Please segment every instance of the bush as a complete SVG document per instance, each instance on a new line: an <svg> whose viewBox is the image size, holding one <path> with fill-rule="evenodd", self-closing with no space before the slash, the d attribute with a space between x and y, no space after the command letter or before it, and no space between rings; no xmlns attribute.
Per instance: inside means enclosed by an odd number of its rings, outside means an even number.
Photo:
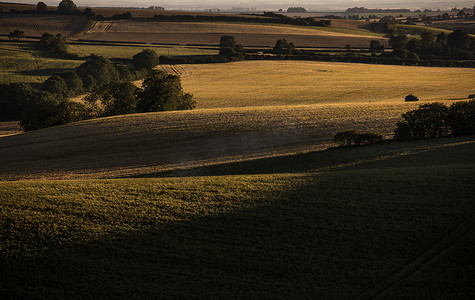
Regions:
<svg viewBox="0 0 475 300"><path fill-rule="evenodd" d="M20 40L20 39L25 37L25 36L24 32L18 29L13 30L15 31L9 33L8 38L11 40Z"/></svg>
<svg viewBox="0 0 475 300"><path fill-rule="evenodd" d="M184 93L181 84L180 76L168 74L162 71L152 71L145 79L143 83L142 90L138 92L137 112L167 111L174 110L190 110L196 107L196 103L192 98L192 94Z"/></svg>
<svg viewBox="0 0 475 300"><path fill-rule="evenodd" d="M402 115L403 120L398 122L397 121L394 138L397 140L405 139L434 138L449 136L451 130L448 124L448 107L442 103L433 103L431 104L426 104L422 105L417 109L406 113Z"/></svg>
<svg viewBox="0 0 475 300"><path fill-rule="evenodd" d="M471 94L467 97L470 99L475 98L475 94Z"/></svg>
<svg viewBox="0 0 475 300"><path fill-rule="evenodd" d="M333 138L333 142L338 144L341 146L357 146L370 144L377 143L383 141L382 135L375 133L368 132L364 133L358 131L352 130L350 131L346 131L337 133Z"/></svg>
<svg viewBox="0 0 475 300"><path fill-rule="evenodd" d="M405 99L406 102L415 101L419 101L418 97L414 96L416 95L410 94L406 96Z"/></svg>
<svg viewBox="0 0 475 300"><path fill-rule="evenodd" d="M133 61L134 65L137 69L141 69L144 68L148 70L150 70L154 67L159 63L159 58L156 52L152 50L148 49L145 49L141 51L143 52L137 53L137 54L133 56Z"/></svg>

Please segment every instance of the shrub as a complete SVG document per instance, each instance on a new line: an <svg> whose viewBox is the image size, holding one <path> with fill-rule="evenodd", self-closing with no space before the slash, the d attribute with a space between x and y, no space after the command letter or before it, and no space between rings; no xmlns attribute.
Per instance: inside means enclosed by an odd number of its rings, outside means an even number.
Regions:
<svg viewBox="0 0 475 300"><path fill-rule="evenodd" d="M471 94L467 97L470 99L475 98L475 94Z"/></svg>
<svg viewBox="0 0 475 300"><path fill-rule="evenodd" d="M377 143L383 141L382 135L375 133L368 132L364 133L358 131L352 130L350 131L346 131L337 133L334 137L332 141L342 146L357 146L370 144Z"/></svg>
<svg viewBox="0 0 475 300"><path fill-rule="evenodd" d="M414 96L416 95L410 94L406 96L405 99L406 102L415 101L419 101L418 97Z"/></svg>
<svg viewBox="0 0 475 300"><path fill-rule="evenodd" d="M9 33L8 38L11 40L20 40L20 39L25 37L25 36L24 32L18 29L13 30L15 31Z"/></svg>

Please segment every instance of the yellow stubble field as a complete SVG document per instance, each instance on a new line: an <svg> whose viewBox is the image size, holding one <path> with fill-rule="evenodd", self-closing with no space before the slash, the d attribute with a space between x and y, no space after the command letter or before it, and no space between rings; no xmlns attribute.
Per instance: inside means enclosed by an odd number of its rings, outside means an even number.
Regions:
<svg viewBox="0 0 475 300"><path fill-rule="evenodd" d="M185 91L193 94L197 102L197 108L211 108L311 104L378 103L403 103L405 96L412 93L420 98L421 102L432 101L453 101L466 98L470 94L475 93L475 69L461 68L446 68L338 63L326 62L287 61L246 61L224 64L160 66L164 70L180 74Z"/></svg>

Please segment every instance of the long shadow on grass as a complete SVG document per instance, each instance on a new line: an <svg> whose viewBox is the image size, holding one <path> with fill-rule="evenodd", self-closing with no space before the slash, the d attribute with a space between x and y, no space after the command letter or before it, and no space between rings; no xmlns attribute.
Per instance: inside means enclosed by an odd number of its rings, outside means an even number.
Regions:
<svg viewBox="0 0 475 300"><path fill-rule="evenodd" d="M257 190L237 190L234 197L237 202L243 194L257 203L248 208L193 218L187 221L155 224L152 217L131 225L130 232L109 236L84 245L52 246L42 257L15 257L0 262L0 295L2 299L15 298L128 298L159 299L174 298L263 298L286 299L318 298L327 299L349 299L437 241L453 227L474 214L473 192L475 175L467 169L454 169L440 168L435 170L402 170L388 174L383 170L335 172L304 176L291 176L271 192L262 194ZM440 178L455 183L452 185L433 185ZM458 284L467 285L471 280L463 277ZM215 197L222 197L218 192Z"/></svg>
<svg viewBox="0 0 475 300"><path fill-rule="evenodd" d="M149 174L144 174L132 177L137 178L170 177L211 176L289 173L324 171L335 169L366 167L383 162L388 166L396 167L409 161L419 165L438 164L475 162L473 157L465 157L457 154L461 152L466 153L475 153L475 140L465 137L459 138L432 140L425 140L413 142L390 142L367 146L343 148L334 148L326 150L306 153L250 160L191 168L178 169ZM442 159L438 157L442 149L444 155Z"/></svg>

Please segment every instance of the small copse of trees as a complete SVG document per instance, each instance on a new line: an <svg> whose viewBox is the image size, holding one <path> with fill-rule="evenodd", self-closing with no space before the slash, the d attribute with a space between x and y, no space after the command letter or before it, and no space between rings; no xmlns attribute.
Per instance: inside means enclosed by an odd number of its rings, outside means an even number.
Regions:
<svg viewBox="0 0 475 300"><path fill-rule="evenodd" d="M281 39L277 40L275 45L273 49L273 52L276 54L293 54L295 51L295 45L293 42L289 42L285 39Z"/></svg>
<svg viewBox="0 0 475 300"><path fill-rule="evenodd" d="M395 132L394 139L399 140L406 140L426 138L437 138L455 136L471 135L475 134L475 100L469 100L471 101L454 103L449 107L442 103L434 103L421 105L418 109L410 111L402 115L402 120L397 122Z"/></svg>
<svg viewBox="0 0 475 300"><path fill-rule="evenodd" d="M220 38L220 45L219 43L220 49L219 54L224 57L228 60L235 61L242 60L244 56L244 49L242 45L241 44L237 44L234 37L225 35Z"/></svg>

